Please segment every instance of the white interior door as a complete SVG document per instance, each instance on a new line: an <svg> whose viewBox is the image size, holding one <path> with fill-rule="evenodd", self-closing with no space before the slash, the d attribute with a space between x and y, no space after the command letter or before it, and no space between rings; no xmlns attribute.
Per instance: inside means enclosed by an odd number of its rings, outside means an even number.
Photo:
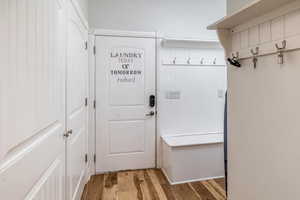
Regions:
<svg viewBox="0 0 300 200"><path fill-rule="evenodd" d="M72 6L69 6L68 21L68 47L67 52L68 56L67 63L67 126L68 133L67 146L67 199L71 200L79 199L83 188L86 166L85 156L87 152L87 109L85 102L88 94L87 89L88 65L88 56L85 44L87 40L87 31L81 22L78 16Z"/></svg>
<svg viewBox="0 0 300 200"><path fill-rule="evenodd" d="M113 37L115 36L96 36L96 43L97 50L96 61L96 100L97 104L96 113L96 157L97 155L96 170L99 174L100 172L133 169L148 168L155 167L155 107L149 107L149 95L155 95L155 74L156 68L155 43L155 39L151 38ZM154 115L149 115L152 111Z"/></svg>
<svg viewBox="0 0 300 200"><path fill-rule="evenodd" d="M65 200L65 140L63 136L65 129L65 34L65 11L63 1L43 0L2 0L0 4L0 102L0 199L19 200Z"/></svg>

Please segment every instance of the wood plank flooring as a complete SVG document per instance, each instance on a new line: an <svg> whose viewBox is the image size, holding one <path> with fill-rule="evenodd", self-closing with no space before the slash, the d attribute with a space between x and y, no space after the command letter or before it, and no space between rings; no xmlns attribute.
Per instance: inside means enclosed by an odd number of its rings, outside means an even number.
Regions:
<svg viewBox="0 0 300 200"><path fill-rule="evenodd" d="M93 176L90 181L86 185L81 200L226 200L225 185L224 179L216 179L207 181L197 182L175 185L170 185L161 170L157 169L148 169L146 170L138 170L117 172Z"/></svg>

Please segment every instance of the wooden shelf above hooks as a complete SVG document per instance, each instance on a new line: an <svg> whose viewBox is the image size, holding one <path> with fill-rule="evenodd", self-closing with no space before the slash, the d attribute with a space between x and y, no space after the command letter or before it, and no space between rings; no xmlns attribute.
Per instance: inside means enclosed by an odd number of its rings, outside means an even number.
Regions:
<svg viewBox="0 0 300 200"><path fill-rule="evenodd" d="M255 0L255 1L251 3L239 10L230 15L229 15L207 27L209 30L224 29L230 29L257 17L265 14L288 3L295 1L296 0Z"/></svg>

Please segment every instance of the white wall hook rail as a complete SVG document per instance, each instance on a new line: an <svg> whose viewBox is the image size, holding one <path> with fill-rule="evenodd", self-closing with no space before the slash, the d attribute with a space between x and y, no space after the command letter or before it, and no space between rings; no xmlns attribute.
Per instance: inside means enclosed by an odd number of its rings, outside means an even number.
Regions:
<svg viewBox="0 0 300 200"><path fill-rule="evenodd" d="M274 55L278 55L278 53L277 48L275 51L271 52L261 53L258 55L256 55L256 58L269 56ZM288 49L287 46L283 51L282 49L282 54L283 52L286 53L298 51L300 51L300 47ZM249 59L253 59L253 55L251 56L245 56L241 57L243 56L238 57L238 61L241 61ZM234 55L233 53L232 55ZM233 57L234 59L234 56Z"/></svg>
<svg viewBox="0 0 300 200"><path fill-rule="evenodd" d="M226 66L226 63L224 59L224 51L221 47L219 43L215 42L207 41L203 42L203 41L199 42L192 40L185 41L179 40L163 39L161 49L160 48L161 54L161 64L167 66L184 66L188 67L197 66L211 66L209 67L217 66L215 67L222 66ZM207 46L208 43L211 46ZM187 45L183 45L183 43ZM165 44L168 43L168 45Z"/></svg>
<svg viewBox="0 0 300 200"><path fill-rule="evenodd" d="M207 58L207 62L205 62L205 58L197 59L193 59L190 57L186 58L188 59L179 59L175 58L170 60L166 59L165 61L163 58L162 63L162 65L175 66L226 66L226 65L225 61L218 60L218 58Z"/></svg>

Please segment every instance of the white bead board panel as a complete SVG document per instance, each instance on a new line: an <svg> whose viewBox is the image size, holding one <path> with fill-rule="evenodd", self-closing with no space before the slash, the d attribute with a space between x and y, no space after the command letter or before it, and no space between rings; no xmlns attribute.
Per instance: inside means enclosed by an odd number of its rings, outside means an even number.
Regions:
<svg viewBox="0 0 300 200"><path fill-rule="evenodd" d="M65 25L64 0L4 0L0 2L1 34L0 40L1 46L0 58L1 66L0 70L1 82L0 109L1 116L0 121L0 190L1 198L14 200L29 199L45 199L53 197L64 200L64 149L65 141L62 135L65 129L65 83ZM41 179L47 179L44 183Z"/></svg>
<svg viewBox="0 0 300 200"><path fill-rule="evenodd" d="M42 200L40 199L47 200L64 200L65 193L64 188L65 181L64 178L65 169L63 168L65 160L64 159L64 155L60 155L62 156L52 163L52 164L43 175L35 185L31 191L26 195L25 200Z"/></svg>
<svg viewBox="0 0 300 200"><path fill-rule="evenodd" d="M300 6L298 2L295 2L293 8L289 5L281 9L283 12L276 11L263 17L256 19L260 23L256 23L254 20L246 24L243 24L237 27L232 30L232 40L231 45L232 53L236 54L238 52L240 58L245 58L250 57L253 55L249 52L259 46L259 54L262 55L277 52L275 44L281 45L283 40L287 40L287 45L286 49L289 50L295 49L300 47L300 29L299 25L300 17Z"/></svg>
<svg viewBox="0 0 300 200"><path fill-rule="evenodd" d="M252 59L242 60L242 68L228 67L228 120L228 132L229 172L229 199L236 200L263 200L270 199L274 200L287 199L293 199L300 195L298 188L299 172L300 164L299 159L300 155L298 150L299 146L299 117L300 109L299 105L300 97L299 88L300 60L300 51L285 53L285 63L281 66L277 64L277 60L276 55L262 57L258 58L258 65L256 69L252 69Z"/></svg>
<svg viewBox="0 0 300 200"><path fill-rule="evenodd" d="M299 134L299 94L298 90L299 80L299 51L284 53L285 61L280 67L277 63L277 55L271 55L258 57L258 66L255 70L249 66L253 65L251 59L242 60L242 68L228 67L228 120L228 129L229 135L228 139L229 165L229 184L228 199L237 200L241 199L246 200L266 200L293 199L299 195L299 190L297 189L298 171L300 165L298 148ZM233 29L234 33L227 40L233 39L232 48L234 52L239 51L241 59L249 56L250 49L259 46L262 54L275 51L275 43L281 45L281 41L285 39L290 50L299 48L299 9L300 1L295 1L290 4L279 8L265 15L244 23ZM223 30L219 30L221 37L225 38L226 34Z"/></svg>
<svg viewBox="0 0 300 200"><path fill-rule="evenodd" d="M6 49L8 54L6 58L8 67L2 68L3 82L2 110L4 114L3 120L2 133L9 132L9 137L0 138L3 140L1 154L2 156L11 150L15 148L21 143L31 138L38 132L58 121L57 117L63 121L64 113L64 99L63 88L59 87L64 85L64 56L62 43L63 37L61 27L62 18L60 8L61 5L57 3L59 1L45 1L22 0L20 1L8 1L7 7L9 15L9 24L5 29L8 33L7 38L3 39L7 41Z"/></svg>

